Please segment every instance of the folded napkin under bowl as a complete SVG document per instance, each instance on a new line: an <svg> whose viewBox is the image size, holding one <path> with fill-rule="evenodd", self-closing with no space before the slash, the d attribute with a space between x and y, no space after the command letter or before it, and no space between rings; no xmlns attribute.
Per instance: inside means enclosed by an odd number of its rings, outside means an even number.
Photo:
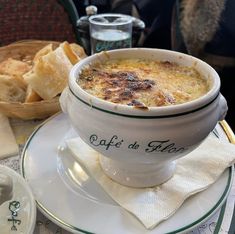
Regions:
<svg viewBox="0 0 235 234"><path fill-rule="evenodd" d="M223 142L211 134L198 148L184 157L177 160L175 174L166 182L157 186L146 188L134 188L125 186L118 183L109 178L102 170L99 160L100 154L91 148L78 137L66 141L69 152L73 155L75 160L79 162L82 167L97 181L110 197L120 205L135 216L148 229L152 229L161 222L169 218L176 212L186 199L195 194L206 189L216 181L225 170L227 168L233 165L235 161L235 146L230 143Z"/></svg>

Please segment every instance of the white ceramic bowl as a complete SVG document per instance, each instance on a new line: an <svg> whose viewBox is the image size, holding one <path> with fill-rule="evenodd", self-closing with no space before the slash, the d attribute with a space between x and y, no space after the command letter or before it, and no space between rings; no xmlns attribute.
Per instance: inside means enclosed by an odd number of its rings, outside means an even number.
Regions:
<svg viewBox="0 0 235 234"><path fill-rule="evenodd" d="M227 110L227 105L225 100L220 93L220 80L218 75L214 69L204 62L194 57L184 54L171 51L156 49L134 48L128 49L115 50L90 56L86 58L74 66L70 74L69 81L69 87L63 91L60 101L63 111L68 114L72 124L77 131L80 137L91 147L103 155L99 159L104 172L114 180L122 184L135 187L147 187L163 183L173 175L175 167L175 160L187 154L196 148L208 135L213 129L219 120L223 119ZM99 61L104 61L112 58L134 58L155 59L165 61L175 62L182 65L193 66L210 82L211 88L207 94L193 101L178 105L158 107L150 107L147 111L131 107L126 105L116 104L102 100L89 94L80 87L76 81L82 68L86 65L92 65L92 63Z"/></svg>

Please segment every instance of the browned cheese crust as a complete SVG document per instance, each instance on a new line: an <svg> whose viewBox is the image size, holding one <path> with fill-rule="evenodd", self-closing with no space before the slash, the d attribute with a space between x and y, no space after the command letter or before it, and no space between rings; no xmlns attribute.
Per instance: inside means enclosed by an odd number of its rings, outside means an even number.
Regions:
<svg viewBox="0 0 235 234"><path fill-rule="evenodd" d="M209 83L192 67L181 66L167 61L159 61L139 59L121 59L119 60L110 60L102 64L100 63L94 64L83 69L78 80L78 84L87 92L101 99L115 103L124 104L141 108L172 105L184 103L195 99L205 94L209 89Z"/></svg>

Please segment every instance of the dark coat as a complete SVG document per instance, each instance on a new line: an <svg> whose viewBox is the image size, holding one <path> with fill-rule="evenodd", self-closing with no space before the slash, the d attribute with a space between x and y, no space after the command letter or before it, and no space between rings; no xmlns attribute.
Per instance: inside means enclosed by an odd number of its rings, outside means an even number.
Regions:
<svg viewBox="0 0 235 234"><path fill-rule="evenodd" d="M235 8L235 1L231 0L227 0L225 3L225 7L221 14L221 16L218 27L212 39L206 43L203 49L203 54L195 55L199 58L207 62L217 70L221 78L221 92L225 97L228 103L229 110L226 119L234 131L235 129L235 43L235 14L234 16ZM160 0L134 0L134 3L138 10L141 18L146 24L146 37L143 44L144 47L171 49L183 52L188 54L180 28L180 21L177 14L179 10L176 6L176 3L180 4L179 0L168 0L164 1ZM200 24L198 27L198 31L200 31Z"/></svg>

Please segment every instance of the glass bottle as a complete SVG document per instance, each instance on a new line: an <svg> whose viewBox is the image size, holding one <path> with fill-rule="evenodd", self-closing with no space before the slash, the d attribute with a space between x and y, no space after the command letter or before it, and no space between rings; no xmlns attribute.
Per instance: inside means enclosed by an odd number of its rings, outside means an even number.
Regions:
<svg viewBox="0 0 235 234"><path fill-rule="evenodd" d="M92 14L93 15L97 14L97 7L93 5L91 5L86 7L86 16L81 16L77 22L77 27L81 41L83 48L84 48L87 55L90 55L91 51L90 45L90 41L89 24L89 18Z"/></svg>

